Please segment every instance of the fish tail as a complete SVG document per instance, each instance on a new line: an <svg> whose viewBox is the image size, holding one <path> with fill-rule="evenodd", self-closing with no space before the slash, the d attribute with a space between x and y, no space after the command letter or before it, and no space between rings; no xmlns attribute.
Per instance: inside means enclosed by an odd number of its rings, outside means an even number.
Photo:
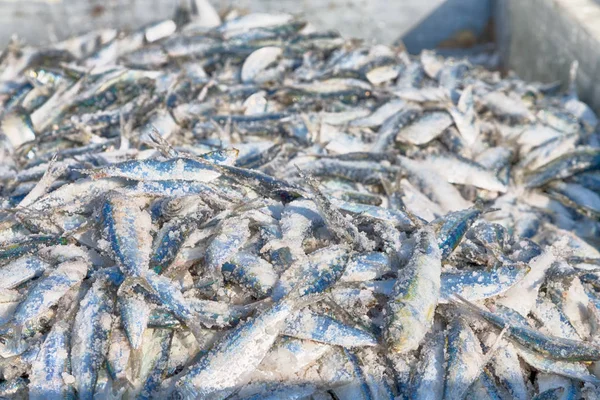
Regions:
<svg viewBox="0 0 600 400"><path fill-rule="evenodd" d="M134 386L127 377L120 377L115 380L114 380L112 385L113 387L113 395L117 396L121 393L134 388Z"/></svg>
<svg viewBox="0 0 600 400"><path fill-rule="evenodd" d="M407 216L410 220L413 225L418 229L420 229L424 227L424 226L428 224L428 222L422 218L418 216L411 211L406 208L403 211Z"/></svg>
<svg viewBox="0 0 600 400"><path fill-rule="evenodd" d="M478 306L458 294L454 294L454 296L448 300L449 302L459 309L462 310L467 311L472 314L478 317L485 319L484 311Z"/></svg>
<svg viewBox="0 0 600 400"><path fill-rule="evenodd" d="M131 370L134 381L141 373L143 352L142 351L142 345L138 348L131 348L131 353L129 363ZM133 385L125 378L119 378L127 380L127 382L120 382L124 384L118 389L125 387L125 385ZM118 378L114 385L116 390Z"/></svg>
<svg viewBox="0 0 600 400"><path fill-rule="evenodd" d="M193 320L185 321L186 325L196 339L198 343L203 344L203 340L206 335L204 326L203 325L199 320L191 319Z"/></svg>

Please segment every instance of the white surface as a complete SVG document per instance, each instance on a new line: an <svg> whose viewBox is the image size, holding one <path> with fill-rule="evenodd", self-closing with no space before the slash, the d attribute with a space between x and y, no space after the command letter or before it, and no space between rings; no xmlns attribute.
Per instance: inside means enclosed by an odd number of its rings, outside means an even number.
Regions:
<svg viewBox="0 0 600 400"><path fill-rule="evenodd" d="M224 11L233 6L243 11L266 12L287 12L303 16L319 28L339 30L345 36L362 38L373 42L390 43L408 32L437 10L436 19L432 24L437 28L416 32L412 37L411 41L425 44L439 42L461 28L481 30L488 16L481 17L482 10L489 9L489 0L278 0L210 0L218 11ZM42 43L94 28L107 27L132 28L158 19L172 17L177 4L189 2L187 0L0 0L0 45L4 45L12 33L16 33L31 43Z"/></svg>
<svg viewBox="0 0 600 400"><path fill-rule="evenodd" d="M570 65L574 60L579 60L579 71L577 79L578 89L581 99L589 103L596 111L600 111L600 87L597 83L600 72L600 4L593 0L499 0L496 13L499 17L500 39L502 54L508 68L513 69L524 79L548 82L560 80L567 83Z"/></svg>

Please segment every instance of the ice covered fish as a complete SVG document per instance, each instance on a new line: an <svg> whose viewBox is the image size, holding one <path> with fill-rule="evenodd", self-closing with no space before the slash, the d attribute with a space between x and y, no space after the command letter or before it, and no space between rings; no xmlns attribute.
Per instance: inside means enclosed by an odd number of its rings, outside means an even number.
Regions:
<svg viewBox="0 0 600 400"><path fill-rule="evenodd" d="M487 70L464 59L440 57L432 50L413 57L400 48L347 39L287 14L246 13L236 9L220 15L207 0L195 0L191 9L179 1L177 15L133 30L100 29L39 48L13 39L0 60L0 398L48 399L295 399L299 400L394 399L591 399L600 397L600 195L600 149L596 114L577 97L573 83L577 70L575 62L568 91Z"/></svg>

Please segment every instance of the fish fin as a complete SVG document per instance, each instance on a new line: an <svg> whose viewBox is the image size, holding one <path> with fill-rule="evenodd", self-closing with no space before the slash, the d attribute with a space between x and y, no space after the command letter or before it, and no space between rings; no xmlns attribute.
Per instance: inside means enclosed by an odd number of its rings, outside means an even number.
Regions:
<svg viewBox="0 0 600 400"><path fill-rule="evenodd" d="M428 222L422 218L418 216L411 211L405 208L403 211L415 226L417 228L415 229L420 229L429 224L428 223Z"/></svg>
<svg viewBox="0 0 600 400"><path fill-rule="evenodd" d="M477 305L457 294L454 294L448 301L460 310L463 310L475 316L482 319L487 320L484 314L485 311L483 310Z"/></svg>
<svg viewBox="0 0 600 400"><path fill-rule="evenodd" d="M174 149L160 133L158 129L153 125L151 125L151 131L148 135L149 139L146 143L161 153L165 157L169 158L176 157L180 155L178 151Z"/></svg>
<svg viewBox="0 0 600 400"><path fill-rule="evenodd" d="M379 173L379 178L385 193L388 196L392 195L395 192L399 190L399 182L400 180L398 179L393 183L389 180L380 174Z"/></svg>
<svg viewBox="0 0 600 400"><path fill-rule="evenodd" d="M484 208L485 210L485 205L483 201L479 198L477 198L474 203L473 208L475 208L475 209L483 212Z"/></svg>

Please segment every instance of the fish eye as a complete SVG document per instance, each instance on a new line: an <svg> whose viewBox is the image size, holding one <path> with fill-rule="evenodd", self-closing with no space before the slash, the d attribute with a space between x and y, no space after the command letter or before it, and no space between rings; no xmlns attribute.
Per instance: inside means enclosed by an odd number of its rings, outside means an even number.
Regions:
<svg viewBox="0 0 600 400"><path fill-rule="evenodd" d="M177 391L173 393L170 398L172 400L182 400L184 399L183 394L178 391Z"/></svg>

